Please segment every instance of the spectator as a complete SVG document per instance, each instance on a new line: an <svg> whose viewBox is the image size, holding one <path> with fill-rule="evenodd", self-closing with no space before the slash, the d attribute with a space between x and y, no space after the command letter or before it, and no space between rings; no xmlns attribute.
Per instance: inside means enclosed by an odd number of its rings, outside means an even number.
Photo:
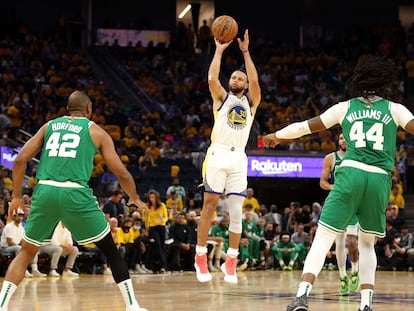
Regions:
<svg viewBox="0 0 414 311"><path fill-rule="evenodd" d="M150 247L150 254L154 256L154 260L153 271L156 271L157 267L155 262L158 262L160 272L165 273L168 269L164 245L166 236L166 224L168 220L168 213L165 204L161 200L157 191L151 189L148 193L147 198L148 196L148 208L145 212L144 217L146 225L149 229Z"/></svg>
<svg viewBox="0 0 414 311"><path fill-rule="evenodd" d="M400 211L397 205L393 204L392 206L391 204L391 215L390 217L393 223L393 227L399 232L401 232L402 227L405 225L405 219L400 215Z"/></svg>
<svg viewBox="0 0 414 311"><path fill-rule="evenodd" d="M191 271L194 263L195 250L195 246L192 240L192 234L189 227L186 223L186 218L184 212L180 212L177 216L174 223L170 226L169 231L169 238L173 240L171 244L168 245L167 254L167 261L172 271L183 271L181 270Z"/></svg>
<svg viewBox="0 0 414 311"><path fill-rule="evenodd" d="M50 243L43 245L40 249L40 253L45 253L51 256L50 270L48 275L52 277L60 277L60 274L57 272L58 264L60 257L67 257L64 269L63 268L62 276L67 277L76 277L80 275L72 271L75 261L79 252L78 248L73 245L73 241L71 233L65 226L62 222L59 222L56 227L53 233L52 238Z"/></svg>
<svg viewBox="0 0 414 311"><path fill-rule="evenodd" d="M23 240L24 232L24 228L21 224L24 216L24 211L18 208L17 213L13 213L13 221L9 222L4 228L1 237L0 243L3 251L9 253L13 254L15 256L20 252L22 247L21 244ZM38 270L38 264L37 266L38 259L38 253L31 262L31 274L27 269L24 276L31 277L35 276L38 277L43 277L47 275Z"/></svg>
<svg viewBox="0 0 414 311"><path fill-rule="evenodd" d="M105 217L108 221L109 223L110 218L114 217L122 220L125 215L120 205L121 200L123 196L123 192L120 190L116 190L111 193L110 199L105 202L105 203L103 207L103 212L105 215Z"/></svg>
<svg viewBox="0 0 414 311"><path fill-rule="evenodd" d="M183 201L181 202L185 202L186 195L186 191L184 187L181 185L180 184L180 179L176 177L177 178L173 178L172 185L168 187L166 192L167 198L170 198L172 190L173 191L175 191L178 198L179 198Z"/></svg>
<svg viewBox="0 0 414 311"><path fill-rule="evenodd" d="M243 205L241 206L245 207L247 203L251 204L252 208L252 211L257 213L260 209L260 205L259 202L255 196L254 198L254 189L250 187L246 189L246 197L244 198ZM243 207L243 212L244 214L245 210Z"/></svg>

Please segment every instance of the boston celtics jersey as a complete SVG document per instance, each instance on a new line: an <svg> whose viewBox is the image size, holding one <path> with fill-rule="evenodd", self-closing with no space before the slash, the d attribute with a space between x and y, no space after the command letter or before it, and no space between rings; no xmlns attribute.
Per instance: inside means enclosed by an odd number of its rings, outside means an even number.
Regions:
<svg viewBox="0 0 414 311"><path fill-rule="evenodd" d="M242 149L246 147L254 117L252 114L249 103L248 98L244 95L240 98L234 95L228 94L228 95L220 107L214 114L214 124L211 138L213 144L217 143L218 144L232 146Z"/></svg>
<svg viewBox="0 0 414 311"><path fill-rule="evenodd" d="M334 157L330 175L330 183L333 184L334 184L335 178L335 174L336 170L340 165L342 163L343 157L340 156L338 152L339 151L337 151L333 153L333 157Z"/></svg>
<svg viewBox="0 0 414 311"><path fill-rule="evenodd" d="M87 118L79 117L64 116L55 119L48 122L44 140L40 163L36 177L40 180L52 180L61 182L68 181L76 182L82 185L87 186L93 167L93 160L96 152L96 148L90 136L89 127L94 123Z"/></svg>
<svg viewBox="0 0 414 311"><path fill-rule="evenodd" d="M393 171L394 163L394 157L396 145L396 135L397 125L390 110L391 103L387 100L383 99L370 103L364 102L357 98L350 100L349 106L341 125L344 136L348 144L347 150L344 159L348 160L352 160L379 167L389 172Z"/></svg>

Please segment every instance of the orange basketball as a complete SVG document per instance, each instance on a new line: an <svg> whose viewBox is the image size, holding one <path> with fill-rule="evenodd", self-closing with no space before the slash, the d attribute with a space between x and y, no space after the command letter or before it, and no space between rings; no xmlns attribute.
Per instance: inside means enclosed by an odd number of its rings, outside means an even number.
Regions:
<svg viewBox="0 0 414 311"><path fill-rule="evenodd" d="M237 36L238 32L238 25L236 21L233 17L226 15L222 15L215 18L215 19L212 24L212 32L215 38L220 41L223 42L227 42L232 40Z"/></svg>

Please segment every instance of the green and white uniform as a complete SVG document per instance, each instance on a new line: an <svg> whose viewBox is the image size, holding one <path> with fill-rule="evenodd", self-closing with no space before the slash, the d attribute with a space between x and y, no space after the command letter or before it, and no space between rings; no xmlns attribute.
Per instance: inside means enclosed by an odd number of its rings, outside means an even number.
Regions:
<svg viewBox="0 0 414 311"><path fill-rule="evenodd" d="M96 152L96 148L90 136L89 129L93 122L86 118L65 116L49 121L45 134L42 152L37 174L38 183L33 194L30 214L25 229L25 240L39 246L44 242L51 239L55 227L60 219L71 232L79 244L84 244L101 240L109 231L109 225L98 205L96 198L88 186L88 182L93 168L93 160Z"/></svg>
<svg viewBox="0 0 414 311"><path fill-rule="evenodd" d="M391 173L394 167L394 157L396 145L396 135L398 126L405 128L406 124L414 118L412 113L405 106L375 96L375 99L369 102L361 98L355 98L336 104L323 113L320 117L325 127L329 128L336 124L341 124L343 134L348 145L346 154L340 166L336 171L334 187L330 192L325 203L319 222L321 226L336 232L343 232L355 214L358 218L360 230L380 236L385 236L385 209L389 198L391 186Z"/></svg>
<svg viewBox="0 0 414 311"><path fill-rule="evenodd" d="M333 158L333 163L331 171L330 179L330 183L334 185L335 180L335 176L336 170L341 164L344 158L340 156L338 151L337 151L333 153L334 160ZM354 215L346 229L346 234L357 236L358 234L358 219L356 215Z"/></svg>

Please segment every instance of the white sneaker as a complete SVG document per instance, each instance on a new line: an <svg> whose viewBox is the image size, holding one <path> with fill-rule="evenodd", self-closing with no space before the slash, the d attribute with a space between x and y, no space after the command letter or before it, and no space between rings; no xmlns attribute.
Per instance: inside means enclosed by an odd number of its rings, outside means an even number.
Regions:
<svg viewBox="0 0 414 311"><path fill-rule="evenodd" d="M141 264L141 266L140 266L143 271L147 273L152 273L153 271L149 269L146 268L145 264Z"/></svg>
<svg viewBox="0 0 414 311"><path fill-rule="evenodd" d="M59 272L58 274L56 270L51 270L48 275L48 276L53 277L60 277L60 276Z"/></svg>
<svg viewBox="0 0 414 311"><path fill-rule="evenodd" d="M135 273L143 274L148 273L144 271L139 264L136 264L135 267Z"/></svg>
<svg viewBox="0 0 414 311"><path fill-rule="evenodd" d="M32 273L33 276L36 277L46 277L47 275L43 273L38 270L33 270Z"/></svg>
<svg viewBox="0 0 414 311"><path fill-rule="evenodd" d="M63 277L79 277L79 274L74 272L70 270L66 270L68 271L63 271L62 274Z"/></svg>
<svg viewBox="0 0 414 311"><path fill-rule="evenodd" d="M104 273L102 274L107 275L112 275L112 272L110 268L108 268L102 272Z"/></svg>
<svg viewBox="0 0 414 311"><path fill-rule="evenodd" d="M32 278L34 276L27 270L26 269L25 276L26 277Z"/></svg>

